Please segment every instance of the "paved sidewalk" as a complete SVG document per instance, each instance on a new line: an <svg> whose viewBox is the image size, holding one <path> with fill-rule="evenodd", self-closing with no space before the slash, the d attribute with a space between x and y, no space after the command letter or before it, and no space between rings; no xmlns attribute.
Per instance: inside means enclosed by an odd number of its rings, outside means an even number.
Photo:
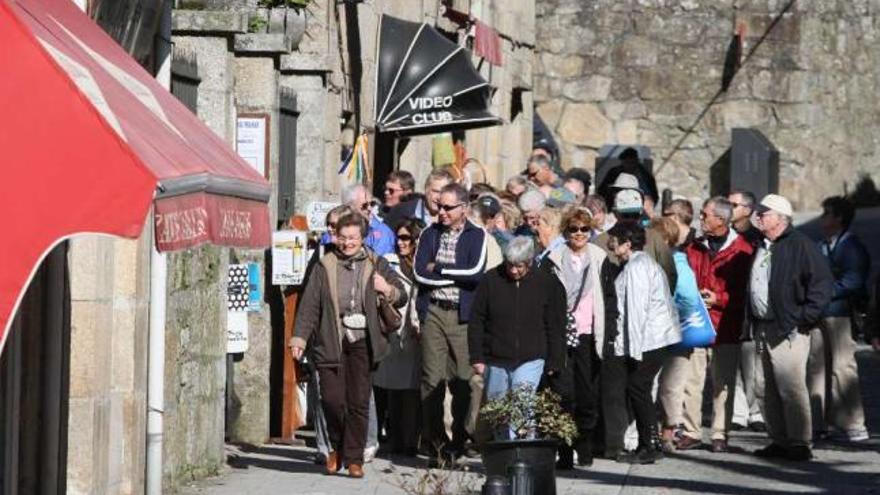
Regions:
<svg viewBox="0 0 880 495"><path fill-rule="evenodd" d="M844 445L825 442L816 445L814 462L796 463L758 459L749 453L767 443L766 435L747 432L734 432L730 443L738 452L715 454L702 450L677 453L653 465L631 466L598 459L592 468L558 473L558 494L655 494L659 493L768 494L799 493L880 494L880 356L863 349L859 354L863 394L872 437L870 441L855 445ZM367 465L365 480L356 480L341 476L324 476L321 467L312 463L312 449L298 447L266 446L255 448L229 446L229 470L219 477L197 483L182 492L188 495L291 494L320 495L433 493L404 490L401 486L425 475L429 471L413 466L413 461L378 459ZM470 473L433 471L437 475L447 477L451 487L471 488L471 493L478 493L483 481L479 463L475 460L469 463ZM444 493L468 493L450 490Z"/></svg>

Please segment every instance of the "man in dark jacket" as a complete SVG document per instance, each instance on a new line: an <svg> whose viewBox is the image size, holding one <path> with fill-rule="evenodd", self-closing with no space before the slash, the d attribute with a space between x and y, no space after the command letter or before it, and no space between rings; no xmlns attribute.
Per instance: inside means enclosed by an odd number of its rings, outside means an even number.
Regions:
<svg viewBox="0 0 880 495"><path fill-rule="evenodd" d="M836 428L842 439L850 441L863 441L868 439L858 377L858 369L854 354L856 346L852 337L851 320L854 310L859 310L867 298L866 285L870 264L868 252L857 237L848 230L855 215L855 206L843 196L829 197L822 203L823 213L820 220L824 238L819 243L819 248L826 260L834 278L832 300L823 313L821 321L811 332L811 347L808 365L808 380L811 398L813 430L824 434L826 426Z"/></svg>
<svg viewBox="0 0 880 495"><path fill-rule="evenodd" d="M717 334L715 342L709 352L713 390L711 448L713 452L724 452L728 451L727 440L733 414L734 396L740 353L740 341L744 316L749 269L751 265L753 252L752 246L729 225L734 211L731 204L725 197L714 197L705 202L700 213L701 228L704 235L688 245L685 251ZM701 444L702 436L702 412L689 410L686 403L684 436L679 443L678 448ZM685 390L688 396L701 397L707 367L704 360L699 359L699 349L695 349L691 358L697 378L687 382L697 384L697 390Z"/></svg>
<svg viewBox="0 0 880 495"><path fill-rule="evenodd" d="M791 226L792 208L790 202L782 196L771 194L764 197L758 207L758 227L766 238L765 245L759 248L751 272L748 311L755 337L762 348L761 354L765 384L764 397L766 426L772 441L770 445L755 452L760 457L781 457L802 462L812 458L810 447L812 436L809 396L806 380L806 367L810 346L809 330L817 324L831 299L833 278L827 263L813 242Z"/></svg>
<svg viewBox="0 0 880 495"><path fill-rule="evenodd" d="M536 390L545 369L550 375L560 369L563 349L563 331L565 323L565 294L557 278L543 270L533 269L534 244L528 237L516 237L507 244L504 254L505 263L487 273L477 290L468 330L470 361L474 372L485 376L485 393L488 400L504 395L508 390L527 384Z"/></svg>
<svg viewBox="0 0 880 495"><path fill-rule="evenodd" d="M438 205L438 222L424 229L419 240L415 257L414 275L419 285L417 309L421 321L422 367L421 395L424 415L423 443L429 450L428 454L436 454L435 449L443 449L446 456L455 457L461 454L467 437L465 423L470 401L470 384L471 371L468 348L467 328L476 289L484 274L487 254L487 235L485 231L468 220L468 193L460 184L449 184L441 190ZM453 396L453 436L451 445L446 436L443 420L443 404L447 381Z"/></svg>

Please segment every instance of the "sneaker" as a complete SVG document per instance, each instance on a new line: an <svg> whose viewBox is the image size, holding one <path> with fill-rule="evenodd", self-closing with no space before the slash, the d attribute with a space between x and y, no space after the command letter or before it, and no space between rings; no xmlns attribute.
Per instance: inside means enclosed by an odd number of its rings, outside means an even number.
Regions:
<svg viewBox="0 0 880 495"><path fill-rule="evenodd" d="M870 439L867 429L861 428L863 429L848 430L845 432L835 432L829 435L829 439L839 442L862 442Z"/></svg>
<svg viewBox="0 0 880 495"><path fill-rule="evenodd" d="M784 447L775 443L771 443L771 444L763 448L754 451L754 455L758 457L765 458L785 458L788 454L788 450Z"/></svg>
<svg viewBox="0 0 880 495"><path fill-rule="evenodd" d="M379 448L378 444L377 446L372 446L364 448L364 463L370 463L375 458Z"/></svg>
<svg viewBox="0 0 880 495"><path fill-rule="evenodd" d="M791 461L795 461L800 462L807 461L813 458L811 450L808 446L804 446L794 446L787 449L787 453L785 456L785 458Z"/></svg>

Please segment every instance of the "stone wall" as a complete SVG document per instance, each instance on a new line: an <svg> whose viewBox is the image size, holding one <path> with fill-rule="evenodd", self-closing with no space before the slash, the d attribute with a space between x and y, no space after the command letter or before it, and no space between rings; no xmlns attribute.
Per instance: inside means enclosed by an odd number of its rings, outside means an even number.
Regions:
<svg viewBox="0 0 880 495"><path fill-rule="evenodd" d="M144 475L146 415L146 384L149 282L149 232L146 228L139 240L112 239L100 236L80 236L70 241L69 261L71 282L71 330L67 485L66 494L143 493Z"/></svg>
<svg viewBox="0 0 880 495"><path fill-rule="evenodd" d="M564 167L581 166L593 170L597 147L605 143L642 144L652 147L656 166L661 164L720 87L725 55L737 25L745 29L744 53L750 52L787 0L721 0L712 2L648 0L538 0L537 5L537 46L539 54L535 78L538 112L562 143ZM874 109L875 94L880 88L880 50L876 44L880 9L875 2L861 1L837 2L796 2L740 71L729 90L711 107L682 146L658 175L658 185L696 199L709 194L709 167L726 152L733 127L753 127L762 131L781 151L780 189L801 209L815 209L823 196L842 192L846 184L853 186L859 172L877 172L880 144L875 137L880 129L880 115Z"/></svg>
<svg viewBox="0 0 880 495"><path fill-rule="evenodd" d="M224 443L226 372L226 322L225 281L228 262L228 249L206 246L168 254L168 265L165 366L165 398L163 460L163 486L170 491L181 483L216 473L225 460Z"/></svg>

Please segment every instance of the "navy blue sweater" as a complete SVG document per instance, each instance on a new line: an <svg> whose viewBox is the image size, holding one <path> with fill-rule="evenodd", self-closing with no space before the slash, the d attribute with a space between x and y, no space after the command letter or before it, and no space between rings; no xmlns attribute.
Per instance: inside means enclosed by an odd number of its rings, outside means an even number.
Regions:
<svg viewBox="0 0 880 495"><path fill-rule="evenodd" d="M460 289L459 323L465 323L469 321L475 291L484 274L486 263L487 248L486 231L467 220L458 240L454 264L446 264L436 263L436 257L440 244L440 238L445 227L438 223L433 224L422 232L417 247L414 266L415 277L419 285L419 292L416 306L420 320L425 320L432 290L441 287L453 285ZM435 263L432 272L427 269L428 263Z"/></svg>

